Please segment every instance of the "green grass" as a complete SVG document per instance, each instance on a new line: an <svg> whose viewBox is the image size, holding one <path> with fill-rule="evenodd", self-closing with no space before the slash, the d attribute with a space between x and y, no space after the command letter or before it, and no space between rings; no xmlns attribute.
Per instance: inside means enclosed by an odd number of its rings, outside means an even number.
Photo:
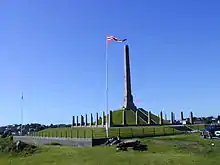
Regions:
<svg viewBox="0 0 220 165"><path fill-rule="evenodd" d="M122 125L122 111L124 110L120 109L118 110L112 111L112 121L113 125ZM127 110L126 113L126 121L128 125L131 124L136 124L136 118L135 113L129 110ZM142 124L146 124L146 122L144 122L139 116L139 123ZM98 124L101 125L102 121L101 117L98 121Z"/></svg>
<svg viewBox="0 0 220 165"><path fill-rule="evenodd" d="M78 127L73 128L52 128L43 130L32 135L36 136L40 136L59 137L69 137L88 138L102 138L106 137L106 133L105 128L98 128L80 127ZM181 132L177 130L168 126L144 126L142 127L132 127L114 128L114 127L109 129L109 135L110 137L117 136L125 137L128 136L133 136L150 135L155 134L153 135L171 133Z"/></svg>
<svg viewBox="0 0 220 165"><path fill-rule="evenodd" d="M49 128L33 134L35 136L41 136L60 137L69 137L88 138L102 138L106 137L106 132L105 128L99 128L81 127L76 127L72 128ZM110 137L117 136L125 137L127 136L131 136L152 135L173 133L174 134L182 131L176 130L176 129L169 126L143 126L139 127L129 127L115 128L113 127L109 129L109 135ZM206 125L202 125L198 124L200 125L188 125L188 127L195 129L203 129Z"/></svg>
<svg viewBox="0 0 220 165"><path fill-rule="evenodd" d="M193 129L194 130L199 130L203 129L208 125L206 124L195 124L193 125L187 125L188 127Z"/></svg>
<svg viewBox="0 0 220 165"><path fill-rule="evenodd" d="M148 145L148 151L142 152L135 151L131 150L124 152L116 152L115 147L105 147L101 146L97 147L92 147L78 148L59 146L43 146L40 152L27 157L12 157L5 155L0 155L0 164L3 165L57 165L109 165L113 164L116 165L185 165L198 165L219 164L220 141L208 140L200 139L198 135L180 135L175 136L165 137L150 138L142 140L142 142ZM215 146L211 147L211 142L215 142Z"/></svg>

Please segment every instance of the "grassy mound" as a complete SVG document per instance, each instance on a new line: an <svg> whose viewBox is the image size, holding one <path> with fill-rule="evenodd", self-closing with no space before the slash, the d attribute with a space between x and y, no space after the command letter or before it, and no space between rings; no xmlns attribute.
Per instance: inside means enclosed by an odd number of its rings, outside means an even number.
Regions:
<svg viewBox="0 0 220 165"><path fill-rule="evenodd" d="M64 137L89 138L102 138L106 137L106 132L105 128L99 128L81 127L75 127L71 128L51 128L43 130L32 135L36 136L55 137ZM174 128L167 126L146 126L142 127L131 127L113 128L115 127L109 128L109 136L111 137L116 136L127 137L131 137L147 135L158 135L171 134L175 134L180 132L182 131L177 130Z"/></svg>
<svg viewBox="0 0 220 165"><path fill-rule="evenodd" d="M119 110L113 111L112 114L113 124L118 125L122 124L122 111L120 108ZM131 124L135 124L136 122L136 118L135 113L130 110L126 111L126 121L128 125ZM140 117L139 119L139 123L142 124L146 124L145 121L143 121Z"/></svg>
<svg viewBox="0 0 220 165"><path fill-rule="evenodd" d="M113 110L112 115L113 125L121 125L122 123L122 111L124 110L120 109L119 109L114 111ZM126 121L128 125L136 124L136 115L133 111L129 110L127 110L126 113ZM139 108L139 110L141 110L145 115L146 116L139 117L139 123L142 124L147 124L148 122L148 111L146 111L142 108ZM151 112L151 117L152 121L155 121L158 125L159 123L159 117L156 115L152 113ZM99 120L98 119L98 124L101 125L102 121L102 120L101 116ZM169 124L169 122L165 120L163 120L164 125L165 124Z"/></svg>
<svg viewBox="0 0 220 165"><path fill-rule="evenodd" d="M112 115L113 125L121 125L122 123L122 111L124 110L120 109L119 109L114 111L113 110ZM135 124L136 122L136 118L135 113L129 110L127 111L126 112L126 121L128 125ZM142 124L146 124L140 117L139 119L139 123ZM102 120L101 116L98 121L98 124L101 125L102 121Z"/></svg>
<svg viewBox="0 0 220 165"><path fill-rule="evenodd" d="M144 152L134 151L129 150L125 152L116 152L115 147L90 147L78 148L59 146L44 146L41 152L30 157L18 158L20 157L11 157L10 164L15 165L49 165L53 164L62 165L69 165L67 164L76 165L82 164L91 165L109 165L113 164L128 165L141 165L145 164L154 165L198 165L219 164L220 141L210 140L206 140L202 139L197 135L175 135L177 136L162 137L143 139L142 143L148 145L148 151ZM9 164L9 159L5 156L0 156L0 164L3 165ZM214 146L209 144L214 143Z"/></svg>

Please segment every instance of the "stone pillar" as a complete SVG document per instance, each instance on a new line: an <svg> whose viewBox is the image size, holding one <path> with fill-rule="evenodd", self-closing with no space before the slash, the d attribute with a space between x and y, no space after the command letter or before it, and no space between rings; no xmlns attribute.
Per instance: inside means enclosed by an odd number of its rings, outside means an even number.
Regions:
<svg viewBox="0 0 220 165"><path fill-rule="evenodd" d="M183 121L184 120L184 116L182 111L181 114L181 119L179 120Z"/></svg>
<svg viewBox="0 0 220 165"><path fill-rule="evenodd" d="M105 122L105 114L103 110L102 115L102 125L104 128Z"/></svg>
<svg viewBox="0 0 220 165"><path fill-rule="evenodd" d="M96 115L96 120L95 124L96 122L96 128L98 125L99 116L97 112Z"/></svg>
<svg viewBox="0 0 220 165"><path fill-rule="evenodd" d="M163 119L167 121L167 114L163 115L166 117Z"/></svg>
<svg viewBox="0 0 220 165"><path fill-rule="evenodd" d="M173 124L174 122L174 115L172 111L171 114L171 118L170 123Z"/></svg>
<svg viewBox="0 0 220 165"><path fill-rule="evenodd" d="M126 45L124 47L124 101L123 106L126 110L131 109L135 110L137 109L135 105L134 105L132 93L131 88L131 79L130 68L129 51L129 47L130 46Z"/></svg>
<svg viewBox="0 0 220 165"><path fill-rule="evenodd" d="M77 115L76 120L76 126L78 126L79 122L79 117Z"/></svg>
<svg viewBox="0 0 220 165"><path fill-rule="evenodd" d="M84 125L87 126L88 124L87 114L85 114L85 121Z"/></svg>
<svg viewBox="0 0 220 165"><path fill-rule="evenodd" d="M94 125L93 124L93 116L91 112L90 117L90 126Z"/></svg>
<svg viewBox="0 0 220 165"><path fill-rule="evenodd" d="M74 128L75 124L75 116L72 116L72 125Z"/></svg>
<svg viewBox="0 0 220 165"><path fill-rule="evenodd" d="M109 114L109 126L110 128L113 124L112 115L112 111L110 109Z"/></svg>
<svg viewBox="0 0 220 165"><path fill-rule="evenodd" d="M127 124L126 119L126 110L122 110L122 125L126 125Z"/></svg>
<svg viewBox="0 0 220 165"><path fill-rule="evenodd" d="M82 114L81 117L80 126L83 126L84 124L84 118Z"/></svg>
<svg viewBox="0 0 220 165"><path fill-rule="evenodd" d="M190 124L194 124L193 117L193 112L190 112Z"/></svg>
<svg viewBox="0 0 220 165"><path fill-rule="evenodd" d="M139 112L140 111L136 110L136 125L139 125Z"/></svg>
<svg viewBox="0 0 220 165"><path fill-rule="evenodd" d="M159 117L159 124L162 125L163 125L163 114L161 110Z"/></svg>
<svg viewBox="0 0 220 165"><path fill-rule="evenodd" d="M148 123L150 126L151 122L151 111L148 111Z"/></svg>

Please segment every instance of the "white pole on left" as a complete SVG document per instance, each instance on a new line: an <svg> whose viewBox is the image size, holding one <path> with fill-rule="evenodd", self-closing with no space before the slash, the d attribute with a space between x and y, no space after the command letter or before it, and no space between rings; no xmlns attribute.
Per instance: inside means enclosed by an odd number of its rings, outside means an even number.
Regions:
<svg viewBox="0 0 220 165"><path fill-rule="evenodd" d="M106 57L105 61L106 59L106 137L108 138L109 137L109 133L108 130L109 132L108 127L108 41L106 40L105 52L106 54L105 59Z"/></svg>
<svg viewBox="0 0 220 165"><path fill-rule="evenodd" d="M20 134L22 137L23 133L23 93L22 91L21 102L21 127Z"/></svg>

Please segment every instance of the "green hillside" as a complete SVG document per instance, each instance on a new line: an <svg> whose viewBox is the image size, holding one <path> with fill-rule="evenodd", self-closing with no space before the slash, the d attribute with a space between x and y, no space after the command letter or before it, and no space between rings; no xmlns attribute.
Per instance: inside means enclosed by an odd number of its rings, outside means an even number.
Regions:
<svg viewBox="0 0 220 165"><path fill-rule="evenodd" d="M114 110L112 114L113 124L117 124L117 125L122 123L122 110L116 110L115 112ZM130 110L126 111L126 118L127 124L136 124L136 116L134 112ZM140 117L139 119L139 123L142 124L146 124Z"/></svg>
<svg viewBox="0 0 220 165"><path fill-rule="evenodd" d="M72 137L81 138L102 138L106 137L106 132L105 128L87 127L75 127L71 128L51 128L36 132L30 135L31 136L35 136L54 137L69 137L74 138ZM117 127L113 127L109 128L109 137L120 136L120 137L133 136L153 135L153 136L161 134L163 135L168 134L175 134L184 131L176 130L176 129L169 126L137 126L139 127L133 126L135 127L120 127L122 128Z"/></svg>
<svg viewBox="0 0 220 165"><path fill-rule="evenodd" d="M112 112L112 115L113 125L118 125L122 124L122 109L118 109L120 110L116 110ZM136 116L135 112L134 112L131 110L127 110L126 113L126 118L128 126L130 124L136 124ZM148 111L145 110L141 108L138 109L143 112L146 116L139 117L139 123L142 124L147 124L148 119L147 115L148 117ZM159 123L159 117L156 115L152 113L151 114L152 124L154 120L158 125ZM100 124L101 126L102 120L101 116L98 122L99 126ZM164 125L165 124L169 124L169 122L165 120L163 120Z"/></svg>
<svg viewBox="0 0 220 165"><path fill-rule="evenodd" d="M113 125L121 125L122 123L122 109L118 109L120 110L116 110L112 112L112 115ZM129 110L127 111L126 112L126 118L127 124L135 124L136 122L136 117L134 112L130 110ZM139 119L139 123L142 124L146 124L140 117ZM102 122L102 118L100 116L98 123L100 126Z"/></svg>

